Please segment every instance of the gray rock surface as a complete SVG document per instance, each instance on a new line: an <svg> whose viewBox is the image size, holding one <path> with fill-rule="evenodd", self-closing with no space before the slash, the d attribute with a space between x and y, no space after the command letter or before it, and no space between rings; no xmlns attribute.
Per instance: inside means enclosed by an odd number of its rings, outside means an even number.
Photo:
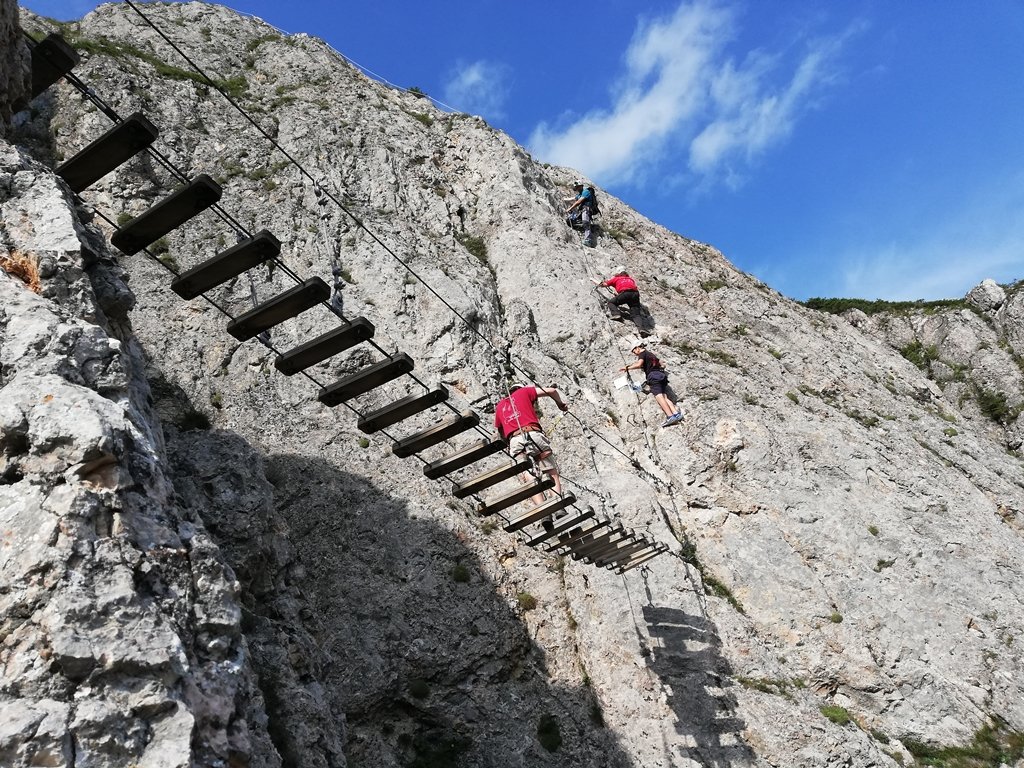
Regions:
<svg viewBox="0 0 1024 768"><path fill-rule="evenodd" d="M18 5L12 2L0 3L0 137L5 136L10 128L10 120L13 108L20 108L24 102L30 87L29 75L30 67L19 21Z"/></svg>
<svg viewBox="0 0 1024 768"><path fill-rule="evenodd" d="M87 236L56 177L8 144L0 142L0 257L16 254L40 273L39 295L18 278L0 270L0 664L0 764L7 766L223 765L253 750L241 705L255 697L244 688L251 677L242 633L237 581L200 522L179 509L168 473L161 430L148 404L141 349L133 337L119 334L126 318L103 315L89 277L104 285L118 281L120 272L110 257L90 252L88 265L82 242Z"/></svg>
<svg viewBox="0 0 1024 768"><path fill-rule="evenodd" d="M342 275L345 312L372 320L381 350L409 352L424 383L447 385L457 408L486 409L500 393L507 355L545 384L557 383L572 404L571 416L544 415L568 487L586 503L670 544L672 551L623 576L530 549L391 452L386 435L363 436L351 411L319 406L316 387L381 356L364 345L312 369L312 380L278 375L267 347L232 340L218 306L235 316L293 283L283 271L259 269L210 293L218 307L170 293L168 270L188 269L235 240L233 228L207 212L168 237L155 259L111 256L96 236L103 220L140 212L174 185L165 170L140 157L100 181L75 210L46 171L9 146L0 183L4 245L46 263L41 296L0 274L3 455L0 513L18 541L3 559L0 754L17 766L87 754L95 765L142 764L565 766L892 766L911 762L908 746L969 744L982 727L1024 732L1023 672L1016 647L1024 622L1021 460L1005 450L1006 430L983 417L957 371L983 369L982 384L1018 403L1021 384L987 334L995 323L1012 350L1023 330L1012 289L1001 304L988 288L951 313L838 318L805 309L731 266L717 250L667 231L603 192L599 247L584 250L557 214L573 170L543 166L477 117L440 113L428 100L371 83L313 37L290 37L219 7L193 3L145 6L362 224L330 202L208 87L153 62L185 66L125 5L103 6L66 34L114 42L78 69L122 115L141 108L162 128L160 149L190 173L206 172L225 181L224 209L248 230L268 228L283 241L282 262L301 277ZM687 419L667 430L653 401L612 385L632 346L631 329L604 321L590 281L623 262L638 279L651 324L653 348L666 364ZM17 140L42 161L69 155L106 128L106 118L60 86L24 116ZM333 326L332 315L317 308L272 330L273 347L287 349ZM923 372L896 350L940 339L943 352ZM363 412L406 393L395 386L355 402Z"/></svg>
<svg viewBox="0 0 1024 768"><path fill-rule="evenodd" d="M1024 444L1024 427L1019 418L1024 402L1024 341L1019 326L1024 317L1024 302L1020 295L1020 285L1001 286L989 278L970 290L963 300L945 302L945 306L918 308L911 304L892 307L881 305L869 316L856 309L842 315L852 325L889 345L921 369L943 392L946 400L954 402L960 415L971 421L976 428L1004 441L1007 449L1016 454Z"/></svg>

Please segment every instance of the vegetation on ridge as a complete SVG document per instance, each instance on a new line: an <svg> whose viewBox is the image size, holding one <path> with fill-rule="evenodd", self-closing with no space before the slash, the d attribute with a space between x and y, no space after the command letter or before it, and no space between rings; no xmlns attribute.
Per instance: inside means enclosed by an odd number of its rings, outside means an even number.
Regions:
<svg viewBox="0 0 1024 768"><path fill-rule="evenodd" d="M885 312L897 314L905 314L911 312L922 312L927 315L943 309L969 308L964 299L952 299L904 301L867 300L854 298L826 298L814 297L800 303L809 308L832 314L840 314L851 309L857 309L869 315Z"/></svg>
<svg viewBox="0 0 1024 768"><path fill-rule="evenodd" d="M1010 730L1005 722L998 718L996 725L985 725L976 733L972 743L965 746L933 746L910 739L902 739L904 746L914 757L916 766L932 766L936 768L985 768L1002 765L1013 765L1024 757L1024 732Z"/></svg>

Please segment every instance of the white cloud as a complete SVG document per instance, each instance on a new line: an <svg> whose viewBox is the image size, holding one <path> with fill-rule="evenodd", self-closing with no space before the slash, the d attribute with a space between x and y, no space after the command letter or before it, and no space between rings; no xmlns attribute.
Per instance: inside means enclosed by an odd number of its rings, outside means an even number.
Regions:
<svg viewBox="0 0 1024 768"><path fill-rule="evenodd" d="M444 88L444 100L450 105L468 113L483 116L493 121L504 117L504 105L508 95L507 76L507 68L499 64L482 60L471 63L459 62Z"/></svg>
<svg viewBox="0 0 1024 768"><path fill-rule="evenodd" d="M810 45L789 76L782 73L783 58L754 50L739 64L726 53L735 35L736 17L731 9L706 0L683 1L671 16L641 23L625 55L626 72L612 90L612 106L592 111L558 128L543 123L536 128L529 143L534 154L548 161L578 168L606 184L642 181L654 165L670 165L666 158L681 146L689 148L687 167L659 168L659 178L686 172L705 183L737 180L737 170L789 135L797 119L830 76L831 64L840 46L839 41L824 41Z"/></svg>
<svg viewBox="0 0 1024 768"><path fill-rule="evenodd" d="M741 155L748 161L789 136L797 118L818 86L828 78L827 68L833 46L827 45L809 52L800 63L791 80L772 93L761 81L770 73L773 62L757 55L744 71L736 71L729 61L711 84L710 92L716 116L690 143L690 168L699 173L708 174L732 156Z"/></svg>
<svg viewBox="0 0 1024 768"><path fill-rule="evenodd" d="M878 249L869 255L849 256L844 259L841 274L843 289L835 295L896 301L929 300L960 297L984 279L990 277L1000 282L1016 280L1024 273L1024 250L1019 239L992 243L968 242L932 243L922 245L902 246L892 244Z"/></svg>
<svg viewBox="0 0 1024 768"><path fill-rule="evenodd" d="M836 259L837 281L842 289L832 295L899 300L958 298L987 277L1002 282L1011 282L1024 276L1024 173L1010 172L992 180L986 188L975 190L963 189L956 207L946 210L939 225L927 232L916 242L891 242L879 245L863 244L855 251L851 250Z"/></svg>

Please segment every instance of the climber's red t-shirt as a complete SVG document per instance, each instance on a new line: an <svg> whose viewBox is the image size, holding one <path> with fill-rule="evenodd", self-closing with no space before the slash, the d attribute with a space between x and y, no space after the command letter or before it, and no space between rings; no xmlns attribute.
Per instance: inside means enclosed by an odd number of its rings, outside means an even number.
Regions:
<svg viewBox="0 0 1024 768"><path fill-rule="evenodd" d="M633 278L627 275L615 275L601 283L602 286L610 286L614 288L617 294L627 290L637 290L637 286Z"/></svg>
<svg viewBox="0 0 1024 768"><path fill-rule="evenodd" d="M539 420L533 407L538 397L536 387L524 387L514 391L507 397L498 402L495 409L495 426L501 436L505 438L513 432L527 425L539 425Z"/></svg>

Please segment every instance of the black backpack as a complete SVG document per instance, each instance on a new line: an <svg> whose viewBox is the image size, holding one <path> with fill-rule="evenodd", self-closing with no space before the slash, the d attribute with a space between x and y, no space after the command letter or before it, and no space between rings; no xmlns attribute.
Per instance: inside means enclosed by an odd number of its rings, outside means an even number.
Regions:
<svg viewBox="0 0 1024 768"><path fill-rule="evenodd" d="M595 216L601 213L599 208L597 198L596 191L592 186L585 187L591 191L591 196L589 204L591 216Z"/></svg>

